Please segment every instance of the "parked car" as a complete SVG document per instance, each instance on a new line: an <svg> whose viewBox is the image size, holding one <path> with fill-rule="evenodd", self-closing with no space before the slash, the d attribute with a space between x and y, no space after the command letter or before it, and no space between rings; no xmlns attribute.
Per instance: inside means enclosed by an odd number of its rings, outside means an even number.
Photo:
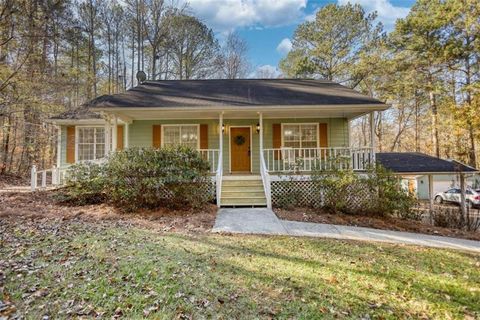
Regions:
<svg viewBox="0 0 480 320"><path fill-rule="evenodd" d="M436 202L440 204L444 202L455 203L460 204L461 194L460 196L461 191L460 188L452 188L444 192L437 193L434 198ZM468 208L476 207L480 207L480 190L466 189L466 200Z"/></svg>

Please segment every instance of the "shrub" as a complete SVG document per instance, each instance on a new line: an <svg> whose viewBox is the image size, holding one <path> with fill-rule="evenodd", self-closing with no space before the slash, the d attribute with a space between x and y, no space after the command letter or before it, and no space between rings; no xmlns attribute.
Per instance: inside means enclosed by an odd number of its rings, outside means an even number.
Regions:
<svg viewBox="0 0 480 320"><path fill-rule="evenodd" d="M103 165L88 163L73 166L65 189L66 199L78 203L93 203L85 200L94 199L95 202L108 201L125 211L134 211L141 208L174 207L189 207L198 208L204 205L213 196L208 192L209 182L209 164L194 150L184 147L174 147L162 149L142 148L131 148L113 153Z"/></svg>
<svg viewBox="0 0 480 320"><path fill-rule="evenodd" d="M197 151L185 147L174 147L159 149L146 149L132 148L113 154L108 162L107 175L112 178L107 184L107 191L109 199L117 205L129 211L135 210L141 207L152 208L163 206L168 207L183 207L187 206L197 208L205 204L210 199L207 190L209 182L209 164L201 158Z"/></svg>
<svg viewBox="0 0 480 320"><path fill-rule="evenodd" d="M350 169L340 169L336 166L329 170L314 170L312 176L315 186L315 194L320 200L321 206L328 211L335 212L366 214L381 216L390 216L396 214L402 217L409 217L416 202L415 198L401 189L398 182L398 178L381 166L377 165L368 169L365 173L357 173Z"/></svg>
<svg viewBox="0 0 480 320"><path fill-rule="evenodd" d="M473 213L470 208L467 208L467 213L466 217L462 217L461 209L456 207L452 207L434 206L433 211L429 214L431 214L432 222L434 226L464 230L477 232L480 228L480 215L470 214Z"/></svg>
<svg viewBox="0 0 480 320"><path fill-rule="evenodd" d="M86 163L81 163L71 166L69 170L65 188L64 187L58 196L60 201L66 202L79 205L92 204L100 203L106 200L105 189L107 179L106 177L104 165L91 162L84 162Z"/></svg>

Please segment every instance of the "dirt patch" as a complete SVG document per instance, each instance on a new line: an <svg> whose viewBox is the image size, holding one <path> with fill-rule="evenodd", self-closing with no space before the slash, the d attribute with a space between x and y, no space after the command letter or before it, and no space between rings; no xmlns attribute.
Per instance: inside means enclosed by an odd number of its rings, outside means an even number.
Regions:
<svg viewBox="0 0 480 320"><path fill-rule="evenodd" d="M0 174L0 189L5 189L10 187L21 186L28 186L29 184L29 180L25 177L20 176L11 174Z"/></svg>
<svg viewBox="0 0 480 320"><path fill-rule="evenodd" d="M8 192L0 194L0 219L59 219L63 220L78 219L91 222L100 221L115 221L121 223L133 224L138 226L157 229L163 231L194 232L205 232L210 230L213 226L217 209L215 205L209 205L200 211L159 209L157 210L144 210L131 214L121 213L114 207L106 204L79 206L71 206L58 203L55 198L55 191L40 191L32 193Z"/></svg>
<svg viewBox="0 0 480 320"><path fill-rule="evenodd" d="M366 227L387 230L411 232L460 238L475 240L480 240L480 232L470 232L459 230L430 226L419 221L405 220L397 218L385 217L386 218L372 216L339 214L331 214L321 210L315 210L307 208L299 208L292 210L278 209L274 209L275 213L280 219L285 220L320 223L331 224Z"/></svg>

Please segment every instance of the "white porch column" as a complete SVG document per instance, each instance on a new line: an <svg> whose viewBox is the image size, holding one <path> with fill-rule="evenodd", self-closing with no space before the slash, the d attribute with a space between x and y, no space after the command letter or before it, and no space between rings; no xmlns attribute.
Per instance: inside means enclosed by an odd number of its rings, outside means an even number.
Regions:
<svg viewBox="0 0 480 320"><path fill-rule="evenodd" d="M108 155L110 152L110 146L111 142L110 135L111 127L110 122L110 118L107 116L105 119L105 130L104 128L105 134L105 155Z"/></svg>
<svg viewBox="0 0 480 320"><path fill-rule="evenodd" d="M124 127L125 128L124 137L124 142L125 148L128 148L129 146L129 123L127 122Z"/></svg>
<svg viewBox="0 0 480 320"><path fill-rule="evenodd" d="M59 168L61 167L61 148L62 144L61 137L61 126L57 126L57 152L56 163L56 167Z"/></svg>
<svg viewBox="0 0 480 320"><path fill-rule="evenodd" d="M259 123L260 127L259 138L260 152L262 155L264 147L263 144L263 113L259 113Z"/></svg>
<svg viewBox="0 0 480 320"><path fill-rule="evenodd" d="M375 122L374 116L374 112L373 110L370 114L370 146L372 150L372 161L375 162L376 147L375 142L375 125L374 120Z"/></svg>
<svg viewBox="0 0 480 320"><path fill-rule="evenodd" d="M118 120L117 116L114 116L113 119L112 136L112 151L116 151L117 147L118 137Z"/></svg>
<svg viewBox="0 0 480 320"><path fill-rule="evenodd" d="M430 214L430 218L432 218L432 214L434 207L434 203L433 184L434 182L432 173L428 175L428 179L429 187L428 185L429 191L429 204Z"/></svg>
<svg viewBox="0 0 480 320"><path fill-rule="evenodd" d="M223 133L223 111L219 116L219 154L223 154Z"/></svg>

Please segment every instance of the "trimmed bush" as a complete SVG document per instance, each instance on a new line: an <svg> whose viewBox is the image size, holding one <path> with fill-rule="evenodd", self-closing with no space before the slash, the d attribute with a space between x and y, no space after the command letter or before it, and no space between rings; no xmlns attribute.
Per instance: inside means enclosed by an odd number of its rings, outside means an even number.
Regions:
<svg viewBox="0 0 480 320"><path fill-rule="evenodd" d="M146 149L132 148L113 154L107 164L107 176L112 178L107 184L106 190L109 198L112 202L128 211L132 211L141 208L170 207L174 208L187 206L197 208L203 206L209 199L208 187L209 181L209 163L202 159L197 151L184 147L173 147L160 149Z"/></svg>
<svg viewBox="0 0 480 320"><path fill-rule="evenodd" d="M107 179L104 165L91 162L86 162L82 163L76 164L69 168L66 185L58 195L58 199L63 202L66 202L78 205L95 204L104 202L106 199L105 188Z"/></svg>
<svg viewBox="0 0 480 320"><path fill-rule="evenodd" d="M340 212L352 214L367 214L379 216L389 216L396 215L402 217L409 217L412 209L416 203L416 199L411 195L405 192L401 189L397 178L390 172L381 166L378 165L367 170L367 172L360 174L348 169L341 170L336 168L329 170L315 170L312 175L312 179L314 182L316 196L320 198L321 207L332 212Z"/></svg>
<svg viewBox="0 0 480 320"><path fill-rule="evenodd" d="M84 198L92 198L110 202L125 211L133 211L143 208L169 207L174 208L186 207L199 208L208 202L212 197L210 190L209 166L208 162L201 158L197 151L184 147L173 147L160 149L144 148L131 148L116 152L109 157L105 164L101 165L89 163L74 166L69 176L66 188L66 198L74 202Z"/></svg>

